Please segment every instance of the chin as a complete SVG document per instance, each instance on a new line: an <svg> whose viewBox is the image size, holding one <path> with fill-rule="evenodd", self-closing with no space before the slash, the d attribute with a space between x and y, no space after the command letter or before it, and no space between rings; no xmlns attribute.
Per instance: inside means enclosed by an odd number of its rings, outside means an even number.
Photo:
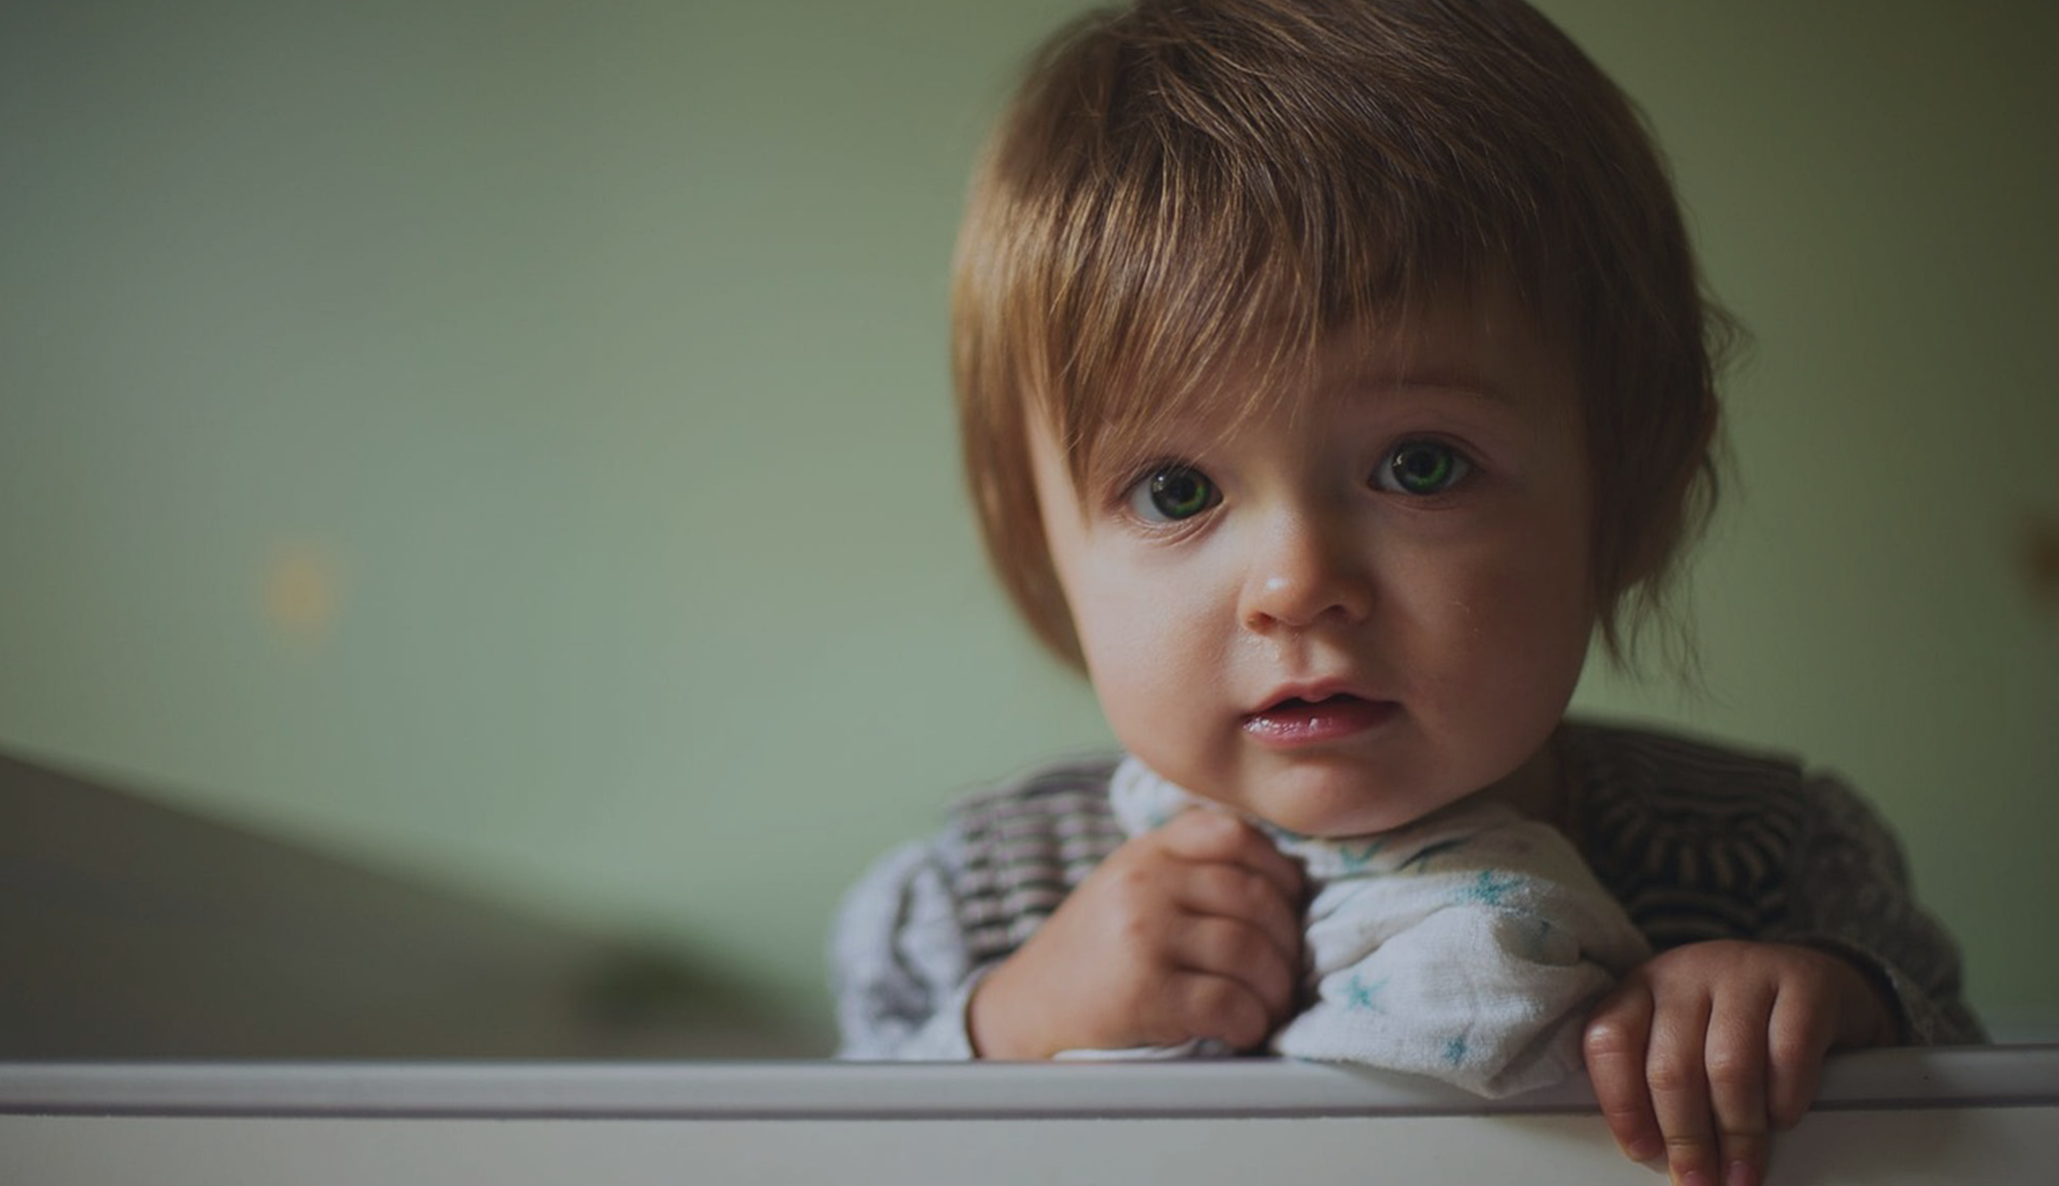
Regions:
<svg viewBox="0 0 2059 1186"><path fill-rule="evenodd" d="M1407 825L1435 810L1438 805L1418 807L1389 802L1367 802L1368 795L1361 787L1346 791L1337 790L1304 792L1266 805L1253 813L1276 826L1299 835L1323 839L1343 839L1383 832Z"/></svg>

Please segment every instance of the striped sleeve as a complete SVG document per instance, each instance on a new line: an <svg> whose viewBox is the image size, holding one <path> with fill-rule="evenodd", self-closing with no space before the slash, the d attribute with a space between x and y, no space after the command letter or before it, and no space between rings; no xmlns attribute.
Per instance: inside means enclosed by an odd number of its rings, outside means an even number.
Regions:
<svg viewBox="0 0 2059 1186"><path fill-rule="evenodd" d="M1001 787L968 797L954 806L948 826L930 841L905 846L883 859L846 895L833 928L830 954L832 986L841 1037L840 1057L855 1059L956 1060L975 1057L966 1024L966 1008L981 977L1013 953L1124 837L1107 803L1107 783L1115 759L1099 757L1050 765Z"/></svg>
<svg viewBox="0 0 2059 1186"><path fill-rule="evenodd" d="M1753 754L1677 736L1633 729L1581 726L1570 735L1582 785L1581 849L1595 870L1658 950L1713 939L1798 943L1836 952L1871 972L1900 1008L1903 1041L1926 1044L1962 1044L1984 1042L1983 1030L1963 999L1959 952L1949 933L1917 902L1897 840L1875 811L1843 782L1807 771L1790 759Z"/></svg>
<svg viewBox="0 0 2059 1186"><path fill-rule="evenodd" d="M1108 803L1108 782L1114 763L1106 758L1054 765L1002 790L964 800L953 812L953 825L963 856L954 883L961 922L974 963L998 962L1020 947L1066 896L1126 838Z"/></svg>
<svg viewBox="0 0 2059 1186"><path fill-rule="evenodd" d="M976 977L958 923L950 866L943 844L932 842L907 845L879 861L845 896L832 930L830 956L831 980L841 1040L837 1056L844 1059L956 1061L974 1057L964 1015Z"/></svg>
<svg viewBox="0 0 2059 1186"><path fill-rule="evenodd" d="M1811 778L1805 791L1811 810L1798 848L1787 924L1769 938L1832 949L1871 970L1899 1007L1903 1042L1930 1045L1978 1044L1987 1041L1983 1028L1963 999L1960 955L1952 936L1917 901L1898 841L1877 815L1854 791L1832 777Z"/></svg>

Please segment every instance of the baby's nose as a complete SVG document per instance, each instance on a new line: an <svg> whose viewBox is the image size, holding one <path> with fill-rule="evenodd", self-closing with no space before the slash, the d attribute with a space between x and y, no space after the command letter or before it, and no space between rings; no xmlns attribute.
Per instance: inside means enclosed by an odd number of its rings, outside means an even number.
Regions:
<svg viewBox="0 0 2059 1186"><path fill-rule="evenodd" d="M1312 628L1325 623L1348 624L1362 620L1372 609L1373 581L1360 544L1347 525L1299 515L1285 516L1267 526L1257 543L1243 592L1240 616L1245 628L1259 633Z"/></svg>

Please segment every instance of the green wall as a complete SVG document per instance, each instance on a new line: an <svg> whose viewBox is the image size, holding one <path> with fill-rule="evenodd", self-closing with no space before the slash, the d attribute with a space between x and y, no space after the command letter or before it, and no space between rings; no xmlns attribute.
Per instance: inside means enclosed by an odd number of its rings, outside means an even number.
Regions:
<svg viewBox="0 0 2059 1186"><path fill-rule="evenodd" d="M952 791L1106 737L1089 697L1030 648L989 586L957 487L944 360L945 276L964 173L1017 60L1073 3L296 3L115 0L0 9L0 746L158 787L171 800L589 923L701 946L766 981L796 1012L820 1012L822 931L839 890L884 848L927 830ZM2059 962L2039 921L2059 893L2059 598L2028 580L2026 532L2059 518L2059 367L2043 336L2059 317L2058 77L2045 59L2059 20L2042 5L1558 2L1547 5L1647 106L1674 156L1717 286L1757 338L1732 390L1737 467L1724 518L1696 578L1706 691L1596 678L1588 703L1807 753L1854 776L1901 827L1925 892L1967 942L1976 1001L2012 1032L2059 1030Z"/></svg>

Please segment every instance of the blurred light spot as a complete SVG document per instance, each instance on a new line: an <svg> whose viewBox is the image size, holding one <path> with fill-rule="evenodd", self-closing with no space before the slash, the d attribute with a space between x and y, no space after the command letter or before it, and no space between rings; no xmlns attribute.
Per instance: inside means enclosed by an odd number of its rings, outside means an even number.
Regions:
<svg viewBox="0 0 2059 1186"><path fill-rule="evenodd" d="M2059 517L2032 516L2027 518L2020 545L2022 570L2033 601L2047 611L2059 612Z"/></svg>
<svg viewBox="0 0 2059 1186"><path fill-rule="evenodd" d="M276 634L301 645L319 642L330 630L339 608L339 565L332 551L318 544L302 541L279 546L268 559L264 580L264 602L266 618Z"/></svg>

